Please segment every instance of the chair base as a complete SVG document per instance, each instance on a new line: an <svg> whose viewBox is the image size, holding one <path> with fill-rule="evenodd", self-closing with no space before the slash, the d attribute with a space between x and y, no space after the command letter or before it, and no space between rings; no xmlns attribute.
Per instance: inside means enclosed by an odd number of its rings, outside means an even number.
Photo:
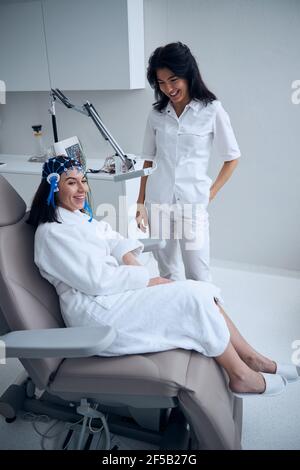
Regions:
<svg viewBox="0 0 300 470"><path fill-rule="evenodd" d="M169 449L178 450L186 450L190 448L190 429L183 414L178 407L172 409L156 410L160 412L160 427L159 431L155 431L145 428L138 424L130 414L130 410L125 408L114 410L113 407L102 406L99 403L98 410L108 414L107 420L110 433L154 445L160 450L165 450ZM12 384L4 393L0 398L0 414L5 417L7 423L14 421L20 411L29 412L39 415L46 415L53 419L55 419L65 422L76 423L83 417L76 412L75 403L70 403L45 391L39 398L35 395L31 396L27 396L26 391L28 388L28 380L20 385ZM94 418L92 423L93 428L101 428L102 424L102 420ZM92 439L88 437L86 440L86 446L92 443ZM62 443L63 448L66 443Z"/></svg>

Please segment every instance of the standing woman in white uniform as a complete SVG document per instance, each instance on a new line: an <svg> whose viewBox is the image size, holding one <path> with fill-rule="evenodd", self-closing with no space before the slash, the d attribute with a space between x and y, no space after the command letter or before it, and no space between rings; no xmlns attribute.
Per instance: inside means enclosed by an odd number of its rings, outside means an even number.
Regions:
<svg viewBox="0 0 300 470"><path fill-rule="evenodd" d="M208 90L202 79L195 59L186 45L179 42L157 48L149 59L147 74L148 81L155 91L156 101L149 115L144 138L143 156L156 162L157 168L150 176L143 177L141 181L136 219L139 228L145 232L149 221L151 238L159 237L166 239L166 247L154 253L162 277L181 281L181 269L180 251L187 279L210 281L209 228L207 206L230 177L237 165L240 151L231 126L229 117L221 103L212 92ZM207 173L210 155L214 145L223 163L222 168L213 184ZM152 162L146 161L145 167L152 166Z"/></svg>

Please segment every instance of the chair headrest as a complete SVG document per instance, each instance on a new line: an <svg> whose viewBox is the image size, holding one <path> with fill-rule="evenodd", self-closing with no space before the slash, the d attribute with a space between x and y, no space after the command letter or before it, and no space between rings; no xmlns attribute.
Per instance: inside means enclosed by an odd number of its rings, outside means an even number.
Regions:
<svg viewBox="0 0 300 470"><path fill-rule="evenodd" d="M14 224L21 220L24 216L26 211L26 205L24 201L20 196L5 178L0 174L0 227Z"/></svg>

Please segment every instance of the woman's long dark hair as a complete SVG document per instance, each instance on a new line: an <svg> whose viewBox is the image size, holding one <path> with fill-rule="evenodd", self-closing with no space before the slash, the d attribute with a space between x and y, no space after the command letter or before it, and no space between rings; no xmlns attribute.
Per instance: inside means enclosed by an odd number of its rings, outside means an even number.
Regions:
<svg viewBox="0 0 300 470"><path fill-rule="evenodd" d="M54 194L55 208L51 205L47 205L47 197L48 199L50 185L47 181L43 179L40 184L34 196L29 215L27 223L31 225L36 229L41 223L52 222L56 222L60 223L58 219L57 212L57 193Z"/></svg>
<svg viewBox="0 0 300 470"><path fill-rule="evenodd" d="M186 79L188 83L188 87L190 99L195 99L201 101L206 105L211 102L217 99L215 95L208 89L203 81L195 58L188 47L180 42L170 43L163 47L158 47L152 54L149 59L147 71L147 78L150 85L155 90L155 99L157 100L153 105L157 111L162 111L167 105L170 99L160 90L157 78L157 69L167 68L171 70L177 77Z"/></svg>
<svg viewBox="0 0 300 470"><path fill-rule="evenodd" d="M57 208L58 202L58 198L56 191L54 194L55 209L52 205L48 205L47 200L49 193L50 186L46 179L42 179L42 180L34 196L29 215L27 223L31 225L36 229L41 223L54 222L61 223L58 219ZM68 162L65 164L65 168L72 167L72 162ZM87 197L89 205L91 206L91 202L90 193L88 193ZM57 159L64 161L64 156L57 157Z"/></svg>

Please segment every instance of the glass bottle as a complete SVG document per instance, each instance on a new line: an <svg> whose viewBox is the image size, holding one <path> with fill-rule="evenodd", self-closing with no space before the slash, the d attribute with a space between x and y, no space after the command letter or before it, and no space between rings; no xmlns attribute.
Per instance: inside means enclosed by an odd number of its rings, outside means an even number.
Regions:
<svg viewBox="0 0 300 470"><path fill-rule="evenodd" d="M31 156L30 161L45 162L48 158L48 152L44 144L43 140L42 129L42 125L38 124L40 125L33 125L32 128L33 130L35 150L33 155Z"/></svg>

